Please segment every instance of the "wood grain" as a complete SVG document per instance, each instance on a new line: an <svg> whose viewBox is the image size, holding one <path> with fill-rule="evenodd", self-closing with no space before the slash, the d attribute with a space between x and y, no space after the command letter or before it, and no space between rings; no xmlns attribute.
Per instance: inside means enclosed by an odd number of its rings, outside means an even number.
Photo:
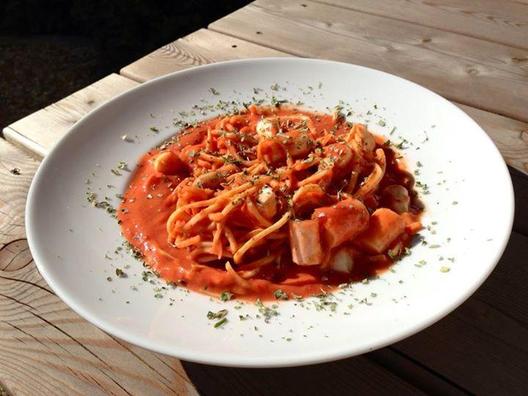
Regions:
<svg viewBox="0 0 528 396"><path fill-rule="evenodd" d="M14 394L151 394L161 395L170 393L181 394L196 394L178 360L137 349L104 333L78 316L53 294L32 264L8 273L0 272L0 355L2 359L0 375L6 387Z"/></svg>
<svg viewBox="0 0 528 396"><path fill-rule="evenodd" d="M194 66L227 60L262 57L290 56L280 51L274 50L205 29L201 29L193 33L168 44L125 67L121 69L120 73L129 78L141 82L157 77Z"/></svg>
<svg viewBox="0 0 528 396"><path fill-rule="evenodd" d="M298 3L268 0L255 2L209 25L210 29L296 55L330 59L359 64L383 70L412 80L458 102L528 122L528 98L527 65L516 64L506 59L526 57L527 51L465 36L442 31L345 9L307 1L301 2L308 7L303 7Z"/></svg>
<svg viewBox="0 0 528 396"><path fill-rule="evenodd" d="M22 241L25 237L24 218L24 214L27 192L34 174L39 164L36 160L23 153L2 139L0 139L0 270L13 269L20 268L20 263L25 261L25 254L17 257L21 251L27 250Z"/></svg>
<svg viewBox="0 0 528 396"><path fill-rule="evenodd" d="M317 2L324 3L371 14L396 19L443 30L483 39L498 43L526 49L528 48L528 10L525 4L520 4L512 1L480 0L444 0L440 1L416 0L395 0L380 2L365 0L313 0Z"/></svg>
<svg viewBox="0 0 528 396"><path fill-rule="evenodd" d="M357 357L342 361L325 364L294 368L272 369L243 369L207 366L184 362L184 366L190 377L195 383L200 384L199 391L205 395L245 396L250 395L297 395L302 396L311 395L345 395L349 394L368 395L387 395L391 394L412 395L421 395L426 393L411 385L395 375L388 372L371 360L364 357Z"/></svg>
<svg viewBox="0 0 528 396"><path fill-rule="evenodd" d="M111 74L53 104L9 125L3 132L6 139L13 143L27 147L38 155L44 156L65 133L79 120L89 112L117 95L138 85L138 83L116 74Z"/></svg>

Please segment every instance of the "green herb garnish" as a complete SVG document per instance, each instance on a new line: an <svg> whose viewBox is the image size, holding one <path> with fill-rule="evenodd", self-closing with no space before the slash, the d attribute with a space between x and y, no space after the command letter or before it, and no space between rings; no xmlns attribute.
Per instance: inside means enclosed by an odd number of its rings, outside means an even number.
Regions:
<svg viewBox="0 0 528 396"><path fill-rule="evenodd" d="M228 319L224 317L224 318L219 321L215 323L213 327L216 328L218 328L226 323L227 323Z"/></svg>
<svg viewBox="0 0 528 396"><path fill-rule="evenodd" d="M255 303L255 304L258 308L259 312L264 316L264 320L267 324L268 323L272 317L277 316L279 315L278 311L272 308L266 306L262 303L260 299L257 299Z"/></svg>
<svg viewBox="0 0 528 396"><path fill-rule="evenodd" d="M207 313L207 317L209 320L218 319L223 319L228 314L228 310L224 309L221 310L217 312L215 312L210 311Z"/></svg>
<svg viewBox="0 0 528 396"><path fill-rule="evenodd" d="M276 290L275 290L273 294L276 299L279 300L288 300L288 294L283 291L284 290L278 289Z"/></svg>
<svg viewBox="0 0 528 396"><path fill-rule="evenodd" d="M220 300L224 302L231 300L234 294L228 291L223 291L220 295Z"/></svg>

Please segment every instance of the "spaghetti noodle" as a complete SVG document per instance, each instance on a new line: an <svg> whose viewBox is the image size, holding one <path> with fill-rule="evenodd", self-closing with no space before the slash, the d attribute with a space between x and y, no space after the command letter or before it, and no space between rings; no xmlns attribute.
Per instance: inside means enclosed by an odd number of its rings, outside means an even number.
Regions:
<svg viewBox="0 0 528 396"><path fill-rule="evenodd" d="M215 294L226 291L248 298L271 298L277 289L292 294L303 296L330 289L340 283L363 279L386 268L407 249L413 234L420 230L419 217L422 207L414 189L414 178L406 170L402 159L381 136L375 136L361 124L350 124L342 116L307 111L290 106L259 107L252 105L238 114L215 118L186 129L161 147L146 154L141 160L120 208L119 217L125 237L143 254L146 263L168 281L183 283L193 289Z"/></svg>

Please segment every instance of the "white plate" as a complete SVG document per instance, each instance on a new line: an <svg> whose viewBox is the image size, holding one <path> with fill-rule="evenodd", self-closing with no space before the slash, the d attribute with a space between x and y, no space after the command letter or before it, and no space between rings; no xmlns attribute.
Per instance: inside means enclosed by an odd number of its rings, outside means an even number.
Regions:
<svg viewBox="0 0 528 396"><path fill-rule="evenodd" d="M186 70L148 82L108 102L78 122L43 161L30 189L26 214L29 245L40 272L56 293L79 314L104 330L134 344L186 360L211 364L252 367L290 366L334 360L366 352L400 340L432 324L454 309L472 294L494 268L508 241L513 219L513 196L511 180L504 162L493 143L478 125L464 113L445 99L418 85L386 73L358 66L319 60L281 58L226 62ZM108 214L87 204L85 196L88 186L100 196L124 192L128 175L117 176L110 172L121 159L133 166L140 155L174 133L173 118L197 104L235 99L249 101L252 96L269 99L272 95L279 99L300 100L317 110L335 106L341 100L351 104L354 111L350 119L367 122L374 131L387 135L396 127L390 138L396 143L406 140L404 153L412 170L419 170L418 180L428 185L429 194L422 196L427 208L423 220L430 229L423 232L427 245L420 244L406 257L380 277L335 293L336 311L328 303L322 310L318 300L280 302L277 315L266 324L254 304L223 303L181 288L156 291L157 286L141 280L142 265L131 257L115 255L114 251L122 242L118 225ZM214 329L205 313L222 309L229 309L228 324ZM125 267L128 278L115 277L115 267ZM247 314L253 319L240 320L238 316ZM124 133L134 142L121 140ZM253 88L263 88L255 94Z"/></svg>

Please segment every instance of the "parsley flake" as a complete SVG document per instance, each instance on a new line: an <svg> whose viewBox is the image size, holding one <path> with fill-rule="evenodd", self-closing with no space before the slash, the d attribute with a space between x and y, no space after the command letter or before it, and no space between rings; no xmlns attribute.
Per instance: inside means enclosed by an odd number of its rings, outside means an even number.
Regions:
<svg viewBox="0 0 528 396"><path fill-rule="evenodd" d="M220 295L220 300L224 302L231 300L234 294L228 291L223 291Z"/></svg>
<svg viewBox="0 0 528 396"><path fill-rule="evenodd" d="M288 300L288 294L283 291L284 290L278 289L276 290L275 290L273 294L276 299L279 300Z"/></svg>

